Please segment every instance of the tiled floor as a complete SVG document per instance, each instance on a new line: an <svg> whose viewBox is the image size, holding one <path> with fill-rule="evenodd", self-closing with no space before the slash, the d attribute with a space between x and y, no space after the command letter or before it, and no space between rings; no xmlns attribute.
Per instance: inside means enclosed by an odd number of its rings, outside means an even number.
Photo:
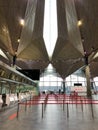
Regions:
<svg viewBox="0 0 98 130"><path fill-rule="evenodd" d="M92 104L94 105L88 104L69 104L68 106L65 104L63 109L63 105L61 104L47 104L45 110L44 108L43 119L42 116L42 104L37 104L39 105L35 105L27 106L27 110L25 112L25 105L21 105L20 107L19 116L20 117L16 118L16 110L18 109L14 108L10 109L2 113L0 113L0 130L55 130L53 129L58 130L97 130L98 128L98 104ZM69 116L68 114L69 111Z"/></svg>

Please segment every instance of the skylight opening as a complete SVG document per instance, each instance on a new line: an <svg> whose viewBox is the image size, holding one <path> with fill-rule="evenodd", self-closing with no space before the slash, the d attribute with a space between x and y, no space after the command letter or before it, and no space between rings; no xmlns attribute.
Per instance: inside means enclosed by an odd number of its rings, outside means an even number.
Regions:
<svg viewBox="0 0 98 130"><path fill-rule="evenodd" d="M47 51L50 58L52 57L53 51L56 43L57 37L57 11L56 4L56 0L45 0L45 7L44 22L44 30L43 35Z"/></svg>
<svg viewBox="0 0 98 130"><path fill-rule="evenodd" d="M7 59L8 59L4 52L0 49L0 55Z"/></svg>

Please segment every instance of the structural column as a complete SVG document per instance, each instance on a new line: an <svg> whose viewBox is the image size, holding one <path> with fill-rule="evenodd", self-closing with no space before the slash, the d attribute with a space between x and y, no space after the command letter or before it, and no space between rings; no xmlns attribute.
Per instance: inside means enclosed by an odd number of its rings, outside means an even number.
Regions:
<svg viewBox="0 0 98 130"><path fill-rule="evenodd" d="M64 79L62 83L63 85L63 91L65 94L66 89L65 87L65 83Z"/></svg>
<svg viewBox="0 0 98 130"><path fill-rule="evenodd" d="M87 85L87 96L90 97L92 96L91 89L90 74L90 70L89 65L86 65L85 71L86 75Z"/></svg>
<svg viewBox="0 0 98 130"><path fill-rule="evenodd" d="M88 55L85 55L85 63L86 67L85 68L85 72L87 84L87 96L90 97L92 96L91 88L90 75L90 68L88 62Z"/></svg>

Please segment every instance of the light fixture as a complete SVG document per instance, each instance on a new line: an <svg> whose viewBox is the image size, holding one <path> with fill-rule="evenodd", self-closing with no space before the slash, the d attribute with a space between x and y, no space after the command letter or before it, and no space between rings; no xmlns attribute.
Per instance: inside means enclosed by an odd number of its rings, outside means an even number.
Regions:
<svg viewBox="0 0 98 130"><path fill-rule="evenodd" d="M82 26L83 23L82 20L79 20L77 23L78 26Z"/></svg>
<svg viewBox="0 0 98 130"><path fill-rule="evenodd" d="M25 22L24 23L24 19L20 19L20 25L23 26L24 26Z"/></svg>
<svg viewBox="0 0 98 130"><path fill-rule="evenodd" d="M18 39L17 42L20 43L20 39Z"/></svg>

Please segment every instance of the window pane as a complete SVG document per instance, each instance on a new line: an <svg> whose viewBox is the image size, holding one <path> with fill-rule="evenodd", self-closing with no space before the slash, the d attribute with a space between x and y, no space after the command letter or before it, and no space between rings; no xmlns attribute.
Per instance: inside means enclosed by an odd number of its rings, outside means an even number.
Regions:
<svg viewBox="0 0 98 130"><path fill-rule="evenodd" d="M66 79L66 81L70 81L71 80L69 75Z"/></svg>

